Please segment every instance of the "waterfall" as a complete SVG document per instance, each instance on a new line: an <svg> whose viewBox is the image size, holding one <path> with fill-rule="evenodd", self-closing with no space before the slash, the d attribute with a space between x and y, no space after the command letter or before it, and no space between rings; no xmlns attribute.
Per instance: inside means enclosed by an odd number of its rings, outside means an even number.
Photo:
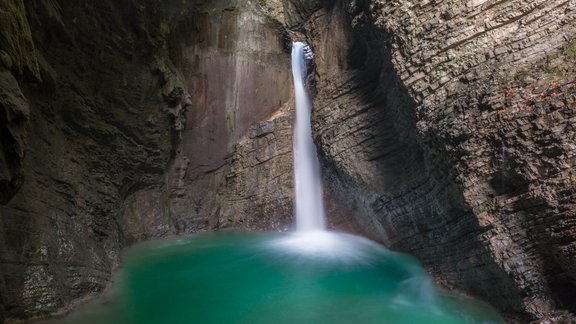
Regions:
<svg viewBox="0 0 576 324"><path fill-rule="evenodd" d="M296 120L293 138L295 193L296 225L299 232L325 229L324 207L321 189L320 170L316 149L312 139L311 116L312 102L309 94L305 88L305 81L307 73L307 67L306 60L311 53L307 44L300 42L294 42L292 48L292 70L296 102Z"/></svg>

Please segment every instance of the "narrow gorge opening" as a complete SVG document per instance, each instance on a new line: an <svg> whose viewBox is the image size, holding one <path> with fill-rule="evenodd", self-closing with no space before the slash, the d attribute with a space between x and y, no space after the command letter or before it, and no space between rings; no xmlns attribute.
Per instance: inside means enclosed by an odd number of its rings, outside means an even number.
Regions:
<svg viewBox="0 0 576 324"><path fill-rule="evenodd" d="M350 323L356 321L364 323L500 323L499 314L486 304L438 291L432 281L415 259L407 255L390 251L374 242L357 236L325 230L323 199L321 194L319 166L311 134L311 116L312 104L305 85L308 74L305 55L310 50L305 43L294 42L292 52L292 68L296 101L296 119L294 135L294 158L295 196L297 231L289 233L222 232L148 243L132 249L127 254L120 273L108 299L95 305L89 305L57 322L62 323L273 323Z"/></svg>

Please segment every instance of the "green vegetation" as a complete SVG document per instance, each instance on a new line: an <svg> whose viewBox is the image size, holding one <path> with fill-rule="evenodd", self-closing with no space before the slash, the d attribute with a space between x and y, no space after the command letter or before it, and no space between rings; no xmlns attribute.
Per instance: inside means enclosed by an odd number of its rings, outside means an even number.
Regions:
<svg viewBox="0 0 576 324"><path fill-rule="evenodd" d="M574 40L566 46L563 51L563 53L567 59L572 60L576 60L576 40Z"/></svg>
<svg viewBox="0 0 576 324"><path fill-rule="evenodd" d="M263 7L271 6L281 4L281 1L279 0L259 0L260 5Z"/></svg>
<svg viewBox="0 0 576 324"><path fill-rule="evenodd" d="M25 7L23 0L0 0L0 48L4 50L11 56L14 65L14 69L21 73L27 70L35 76L39 78L39 70L33 41L31 32L26 15Z"/></svg>
<svg viewBox="0 0 576 324"><path fill-rule="evenodd" d="M544 58L529 67L519 70L513 75L512 80L521 85L526 86L534 83L539 80L541 80L541 84L537 84L538 88L545 89L550 82L557 82L561 83L565 81L573 79L576 74L576 40L573 40L560 50L549 54Z"/></svg>

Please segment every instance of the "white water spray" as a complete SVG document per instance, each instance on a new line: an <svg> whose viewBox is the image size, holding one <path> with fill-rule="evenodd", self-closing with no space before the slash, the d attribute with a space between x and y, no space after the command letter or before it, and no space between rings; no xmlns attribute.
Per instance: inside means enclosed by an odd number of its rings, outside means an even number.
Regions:
<svg viewBox="0 0 576 324"><path fill-rule="evenodd" d="M301 42L294 42L292 46L292 70L296 102L296 120L293 141L294 163L296 220L297 231L301 232L306 231L325 230L325 215L321 189L320 170L316 149L312 139L311 118L312 101L309 95L305 88L305 79L307 74L307 70L305 58L307 45Z"/></svg>

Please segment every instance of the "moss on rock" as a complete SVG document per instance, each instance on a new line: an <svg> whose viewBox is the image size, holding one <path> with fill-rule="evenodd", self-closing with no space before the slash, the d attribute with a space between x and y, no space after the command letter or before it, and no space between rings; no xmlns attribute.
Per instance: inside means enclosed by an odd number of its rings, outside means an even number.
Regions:
<svg viewBox="0 0 576 324"><path fill-rule="evenodd" d="M31 73L35 78L40 78L38 64L31 32L26 15L25 6L23 0L0 0L0 48L9 54L13 62L12 68L20 74L27 72Z"/></svg>

